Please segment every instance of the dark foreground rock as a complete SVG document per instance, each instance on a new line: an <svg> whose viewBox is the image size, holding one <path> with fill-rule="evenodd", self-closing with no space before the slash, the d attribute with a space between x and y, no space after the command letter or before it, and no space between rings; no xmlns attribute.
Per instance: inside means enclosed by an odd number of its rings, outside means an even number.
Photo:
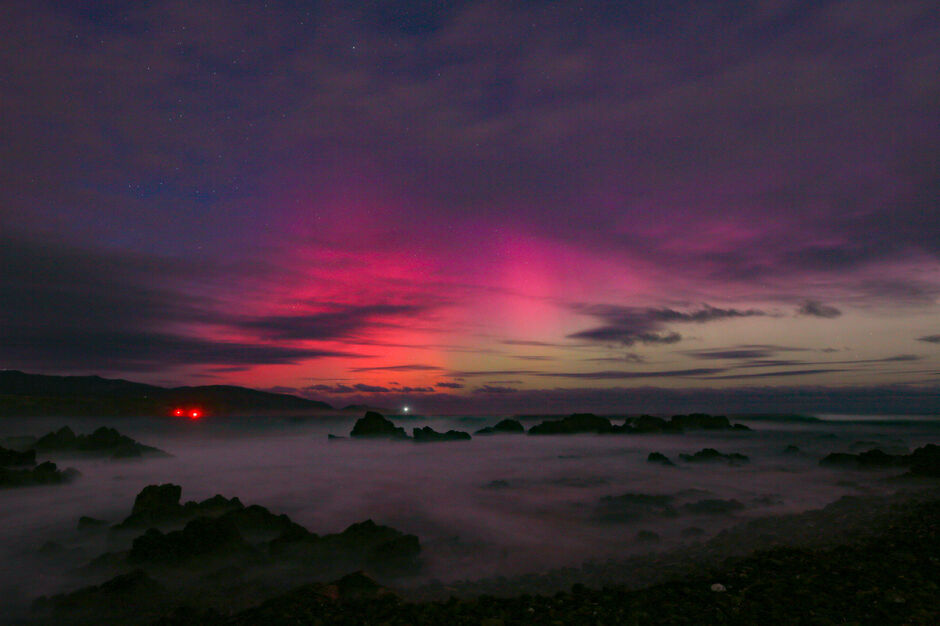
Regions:
<svg viewBox="0 0 940 626"><path fill-rule="evenodd" d="M523 426L518 420L510 419L504 419L493 426L482 428L473 434L482 435L505 434L522 434L526 431Z"/></svg>
<svg viewBox="0 0 940 626"><path fill-rule="evenodd" d="M470 434L466 432L454 430L450 430L444 433L437 432L430 427L426 426L425 427L413 429L413 438L415 442L435 442L454 441L471 440Z"/></svg>
<svg viewBox="0 0 940 626"><path fill-rule="evenodd" d="M648 455L647 460L648 463L655 463L660 464L666 466L674 466L675 464L667 457L663 454L659 452L653 452Z"/></svg>
<svg viewBox="0 0 940 626"><path fill-rule="evenodd" d="M820 465L853 469L880 469L909 467L909 476L932 477L940 477L940 446L933 444L928 444L909 454L888 454L879 448L875 448L858 454L846 453L832 453L820 460Z"/></svg>
<svg viewBox="0 0 940 626"><path fill-rule="evenodd" d="M602 497L595 508L594 519L605 522L628 522L657 517L677 517L677 512L673 505L674 497L669 495L628 493L623 495Z"/></svg>
<svg viewBox="0 0 940 626"><path fill-rule="evenodd" d="M377 412L369 411L356 422L349 436L360 438L378 438L407 439L408 437L403 427L397 427L389 420Z"/></svg>
<svg viewBox="0 0 940 626"><path fill-rule="evenodd" d="M501 624L780 624L935 624L940 617L937 582L940 578L940 501L933 500L908 506L893 512L891 523L850 543L826 548L779 547L729 561L719 567L706 567L639 590L621 586L588 587L577 583L567 591L499 597L488 595L443 601L411 602L363 582L366 592L354 599L323 586L303 586L236 615L191 611L169 616L160 623L166 626L198 623L210 625L285 624L445 624L456 625Z"/></svg>
<svg viewBox="0 0 940 626"><path fill-rule="evenodd" d="M0 447L0 467L23 466L31 466L36 464L36 450L18 451Z"/></svg>
<svg viewBox="0 0 940 626"><path fill-rule="evenodd" d="M169 484L159 485L148 485L136 497L131 514L113 528L118 530L136 529L177 524L199 516L217 516L227 512L244 508L244 506L237 497L227 499L218 494L201 502L189 501L184 504L180 503L182 489L179 485Z"/></svg>
<svg viewBox="0 0 940 626"><path fill-rule="evenodd" d="M78 471L72 468L64 470L59 470L56 464L51 462L45 462L29 469L18 469L0 468L0 488L25 487L30 486L60 484L69 482L79 475Z"/></svg>
<svg viewBox="0 0 940 626"><path fill-rule="evenodd" d="M101 427L89 434L82 434L76 435L69 426L65 426L56 431L47 434L37 439L33 445L36 450L43 452L61 452L84 453L98 455L105 455L117 458L139 457L143 455L155 455L166 456L164 452L156 448L139 443L131 438L121 434L115 429L107 427Z"/></svg>
<svg viewBox="0 0 940 626"><path fill-rule="evenodd" d="M724 454L712 448L704 448L698 452L691 454L680 454L680 457L683 461L697 463L725 463L731 465L738 465L750 462L748 456L738 453L734 453Z"/></svg>
<svg viewBox="0 0 940 626"><path fill-rule="evenodd" d="M610 420L591 414L573 414L560 420L548 420L531 427L528 432L529 435L549 435L595 433L600 434L609 433L613 430Z"/></svg>

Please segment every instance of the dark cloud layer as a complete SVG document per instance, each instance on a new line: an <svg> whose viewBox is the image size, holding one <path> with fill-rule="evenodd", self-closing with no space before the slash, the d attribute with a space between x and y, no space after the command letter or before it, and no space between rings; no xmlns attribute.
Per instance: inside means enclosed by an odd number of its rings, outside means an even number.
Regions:
<svg viewBox="0 0 940 626"><path fill-rule="evenodd" d="M830 319L838 318L842 313L838 308L821 303L817 301L807 301L798 309L798 314L802 315Z"/></svg>
<svg viewBox="0 0 940 626"><path fill-rule="evenodd" d="M725 309L710 306L706 304L698 310L683 311L667 308L640 308L609 305L581 305L574 307L577 312L596 318L605 323L601 326L568 335L569 338L580 339L609 343L619 343L629 346L637 343L648 344L672 344L682 340L679 333L663 329L667 324L678 323L703 323L745 317L766 316L765 312L756 309L740 310L731 308Z"/></svg>

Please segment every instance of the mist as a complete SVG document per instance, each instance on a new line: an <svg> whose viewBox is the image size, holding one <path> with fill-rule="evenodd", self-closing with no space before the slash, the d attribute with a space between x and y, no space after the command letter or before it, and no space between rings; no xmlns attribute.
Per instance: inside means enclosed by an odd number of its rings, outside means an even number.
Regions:
<svg viewBox="0 0 940 626"><path fill-rule="evenodd" d="M853 471L820 467L819 459L831 452L878 448L892 452L909 450L938 439L940 420L903 418L866 421L848 416L830 416L820 422L744 421L753 431L692 433L670 435L476 436L471 441L419 444L408 441L328 439L326 435L348 436L354 419L204 419L200 421L156 419L7 419L0 423L0 438L43 434L67 424L82 434L105 424L173 456L126 461L61 455L48 456L61 467L74 467L82 473L72 484L0 490L0 595L22 611L34 597L101 582L73 570L114 546L113 540L101 535L88 538L75 530L82 515L117 523L129 514L136 494L148 484L171 482L183 486L182 500L201 500L219 494L285 514L319 535L338 532L367 518L420 537L422 568L417 577L394 581L399 587L528 573L675 547L690 541L682 532L691 527L702 529L704 538L747 519L820 508L844 495L892 493L899 487L887 478L900 471ZM599 515L601 498L626 494L671 495L675 515L644 514L615 519ZM392 418L408 430L417 426L472 431L496 421L485 417L432 418ZM739 466L685 463L678 456L708 447L748 455L751 462ZM704 499L737 500L744 507L728 514L700 514L683 506ZM65 561L45 558L39 549L50 540L66 546ZM677 464L673 468L646 462L651 451L663 453ZM652 544L636 538L639 530L655 532L660 539ZM790 444L800 452L783 452Z"/></svg>

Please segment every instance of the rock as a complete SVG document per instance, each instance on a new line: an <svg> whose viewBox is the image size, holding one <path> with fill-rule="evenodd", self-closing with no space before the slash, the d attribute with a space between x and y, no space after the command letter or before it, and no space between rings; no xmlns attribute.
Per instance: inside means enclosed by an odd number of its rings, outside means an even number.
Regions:
<svg viewBox="0 0 940 626"><path fill-rule="evenodd" d="M725 586L719 583L715 583L711 585L710 589L711 591L719 593L726 592L727 590Z"/></svg>
<svg viewBox="0 0 940 626"><path fill-rule="evenodd" d="M408 439L407 435L403 427L397 427L391 422L378 413L373 411L367 411L365 415L356 422L353 429L350 434L351 437L370 438L379 438Z"/></svg>
<svg viewBox="0 0 940 626"><path fill-rule="evenodd" d="M681 531L681 536L686 538L697 537L704 535L705 533L704 529L697 527L687 527Z"/></svg>
<svg viewBox="0 0 940 626"><path fill-rule="evenodd" d="M530 428L528 432L529 435L545 435L591 433L603 434L612 432L612 425L608 419L591 414L574 414L560 420L546 421Z"/></svg>
<svg viewBox="0 0 940 626"><path fill-rule="evenodd" d="M667 466L675 466L675 464L663 454L659 452L653 452L648 455L647 460L648 463L656 463Z"/></svg>
<svg viewBox="0 0 940 626"><path fill-rule="evenodd" d="M594 512L594 519L605 522L629 522L651 517L674 517L678 515L672 505L673 497L668 495L628 493L617 496L607 496L600 498Z"/></svg>
<svg viewBox="0 0 940 626"><path fill-rule="evenodd" d="M420 552L420 545L417 536L405 534L393 528L377 524L370 519L350 526L341 533L318 536L296 525L269 543L270 553L307 561L319 562L334 569L355 569L364 567L390 573L398 573L416 570L418 566L417 559Z"/></svg>
<svg viewBox="0 0 940 626"><path fill-rule="evenodd" d="M635 541L643 543L655 543L660 541L661 539L660 535L652 531L644 530L639 530L635 536Z"/></svg>
<svg viewBox="0 0 940 626"><path fill-rule="evenodd" d="M639 417L626 420L625 425L629 426L633 432L640 433L651 433L662 432L669 427L669 423L665 419L647 415L643 415Z"/></svg>
<svg viewBox="0 0 940 626"><path fill-rule="evenodd" d="M716 515L732 513L744 509L744 504L735 499L724 500L720 499L703 499L692 503L687 503L681 506L683 511L692 514L699 514Z"/></svg>
<svg viewBox="0 0 940 626"><path fill-rule="evenodd" d="M181 486L167 483L162 485L148 485L136 496L131 515L113 528L117 529L138 528L182 522L198 516L218 516L244 507L237 497L230 499L217 495L200 502L190 501L180 505Z"/></svg>
<svg viewBox="0 0 940 626"><path fill-rule="evenodd" d="M156 564L179 565L208 557L221 557L242 556L251 551L249 544L245 541L232 520L221 518L199 517L188 522L182 530L173 531L166 534L154 528L148 529L145 534L134 539L127 561L133 564Z"/></svg>
<svg viewBox="0 0 940 626"><path fill-rule="evenodd" d="M67 452L78 452L110 455L114 458L127 458L138 457L144 454L166 454L154 447L144 445L120 433L115 429L107 427L101 427L88 435L76 435L67 425L57 431L48 434L35 441L35 449L42 451Z"/></svg>
<svg viewBox="0 0 940 626"><path fill-rule="evenodd" d="M328 434L327 438L331 441L336 440L341 440L346 439L346 437L333 435L334 434Z"/></svg>
<svg viewBox="0 0 940 626"><path fill-rule="evenodd" d="M242 535L248 537L264 538L264 540L269 540L290 530L295 525L286 514L276 515L264 507L257 505L252 505L244 508L232 510L222 515L221 520L227 522L231 522Z"/></svg>
<svg viewBox="0 0 940 626"><path fill-rule="evenodd" d="M73 621L90 624L119 623L149 623L157 618L159 607L164 606L172 597L163 586L151 578L143 570L135 570L129 573L120 575L100 585L83 588L71 593L48 597L43 596L33 603L33 611L37 613L50 612L57 617L49 623L63 621L69 623Z"/></svg>
<svg viewBox="0 0 940 626"><path fill-rule="evenodd" d="M684 430L700 429L713 430L726 430L732 427L727 417L722 415L714 416L701 413L695 413L686 415L673 415L669 422L674 426Z"/></svg>
<svg viewBox="0 0 940 626"><path fill-rule="evenodd" d="M745 455L737 453L723 454L712 448L705 448L692 455L686 454L680 454L680 458L687 462L723 462L732 465L736 465L749 462L749 458Z"/></svg>
<svg viewBox="0 0 940 626"><path fill-rule="evenodd" d="M81 516L78 521L77 526L77 530L84 531L107 527L107 522L103 520L98 519L87 516Z"/></svg>
<svg viewBox="0 0 940 626"><path fill-rule="evenodd" d="M72 467L65 470L59 470L55 463L49 462L44 462L31 469L14 469L0 468L0 488L58 484L68 482L78 476L79 472Z"/></svg>
<svg viewBox="0 0 940 626"><path fill-rule="evenodd" d="M909 464L908 455L890 455L879 449L873 449L859 454L843 453L832 453L823 458L819 464L823 466L838 466L856 469L876 469L905 466Z"/></svg>
<svg viewBox="0 0 940 626"><path fill-rule="evenodd" d="M787 446L786 447L783 451L784 454L798 454L801 452L800 448L792 444Z"/></svg>
<svg viewBox="0 0 940 626"><path fill-rule="evenodd" d="M479 435L506 434L521 434L525 432L525 429L519 421L512 419L504 419L493 426L483 428L473 433Z"/></svg>
<svg viewBox="0 0 940 626"><path fill-rule="evenodd" d="M413 429L413 438L415 442L435 442L452 441L471 440L470 434L462 431L450 430L445 433L440 433L427 426Z"/></svg>
<svg viewBox="0 0 940 626"><path fill-rule="evenodd" d="M26 465L31 466L36 464L36 450L19 451L0 447L0 467L21 466Z"/></svg>
<svg viewBox="0 0 940 626"><path fill-rule="evenodd" d="M940 446L933 444L929 444L917 449L909 455L910 474L916 476L940 477Z"/></svg>

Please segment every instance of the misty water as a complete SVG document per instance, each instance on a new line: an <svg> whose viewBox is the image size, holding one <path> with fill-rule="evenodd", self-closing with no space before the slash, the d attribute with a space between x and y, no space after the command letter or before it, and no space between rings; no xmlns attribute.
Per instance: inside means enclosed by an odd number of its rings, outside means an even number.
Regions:
<svg viewBox="0 0 940 626"><path fill-rule="evenodd" d="M183 487L183 500L200 500L219 494L286 514L315 533L332 533L369 518L421 538L423 568L420 578L403 582L416 585L434 579L445 581L524 573L674 547L684 542L683 529L699 526L708 536L748 518L820 508L844 495L892 493L901 487L889 479L900 470L856 471L819 467L819 459L833 451L857 452L876 447L895 454L940 440L940 418L827 416L821 421L736 420L753 428L750 432L690 432L672 435L476 436L471 441L417 444L405 441L327 440L327 434L347 436L355 419L204 419L199 421L158 419L5 419L0 424L0 436L41 435L66 424L83 434L105 424L174 456L127 461L59 455L47 456L63 467L76 467L82 475L67 485L0 490L0 596L7 607L23 606L38 595L64 591L100 581L80 578L44 559L37 550L49 539L82 550L78 559L89 560L107 549L103 539L84 540L76 530L78 517L85 515L117 523L129 514L135 495L148 484L173 482ZM680 515L617 522L598 518L598 500L627 493L673 495ZM472 431L497 422L497 418L409 418L392 418L408 430L416 426ZM751 462L740 466L680 462L679 453L693 453L705 447L748 455ZM736 499L746 507L730 515L683 514L680 504L706 498ZM671 468L647 462L647 455L657 450L678 464ZM662 540L653 545L636 540L638 530L656 531ZM800 447L800 453L783 453L788 444Z"/></svg>

